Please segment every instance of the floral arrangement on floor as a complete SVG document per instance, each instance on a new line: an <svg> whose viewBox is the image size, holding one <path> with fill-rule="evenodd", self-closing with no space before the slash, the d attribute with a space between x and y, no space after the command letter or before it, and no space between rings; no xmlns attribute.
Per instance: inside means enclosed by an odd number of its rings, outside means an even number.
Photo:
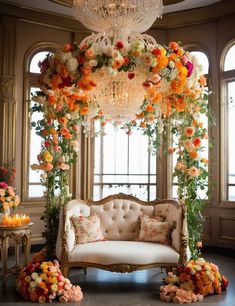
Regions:
<svg viewBox="0 0 235 306"><path fill-rule="evenodd" d="M129 133L135 128L142 129L144 133L150 136L151 142L150 146L155 153L161 141L161 136L167 137L167 131L171 130L172 134L178 136L178 143L168 149L169 153L179 154L174 176L177 176L179 199L183 199L187 205L189 237L189 245L194 260L199 255L197 244L201 240L202 226L201 211L204 203L198 194L199 189L204 189L208 183L207 158L203 153L208 135L208 127L203 124L201 116L208 116L208 99L205 88L206 80L195 57L185 50L176 42L171 42L169 46L151 45L147 49L143 41L136 39L131 42L119 40L113 43L113 47L101 47L97 44L67 44L53 55L48 55L44 61L39 63L41 74L39 82L41 90L33 99L36 103L31 110L44 113L44 119L33 123L33 127L42 138L42 149L38 156L38 163L31 167L36 170L43 170L42 179L46 188L47 203L44 218L46 229L44 234L49 254L53 252L58 226L59 211L66 201L70 199L71 195L69 188L69 173L79 150L78 136L81 124L86 129L90 126L93 120L100 120L103 128L109 118L104 117L102 108L92 99L92 91L97 88L96 77L97 72L109 73L111 78L123 72L130 82L137 82L136 68L140 64L146 79L140 85L145 91L145 97L142 105L133 120L123 123L122 127Z"/></svg>
<svg viewBox="0 0 235 306"><path fill-rule="evenodd" d="M169 302L170 301L180 304L185 303L189 303L198 301L202 301L203 297L208 295L215 294L220 294L222 290L226 290L228 285L228 281L225 276L220 274L218 266L212 263L206 262L203 258L198 258L196 261L191 259L185 267L178 267L177 272L174 274L170 271L164 281L165 285L160 287L160 296L161 300Z"/></svg>
<svg viewBox="0 0 235 306"><path fill-rule="evenodd" d="M60 270L58 261L54 260L53 262L43 262L31 263L21 271L17 279L16 286L18 291L22 296L25 300L42 303L46 302L50 302L58 300L60 302L78 302L82 300L83 296L80 286L73 286L70 281L70 280L64 277L63 276Z"/></svg>

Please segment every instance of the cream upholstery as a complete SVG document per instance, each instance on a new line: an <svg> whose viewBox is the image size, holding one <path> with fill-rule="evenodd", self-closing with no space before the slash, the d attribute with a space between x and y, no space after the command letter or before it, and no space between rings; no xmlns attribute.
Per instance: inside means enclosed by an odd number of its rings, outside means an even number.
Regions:
<svg viewBox="0 0 235 306"><path fill-rule="evenodd" d="M131 240L135 239L138 235L138 231L139 229L137 225L139 221L138 217L144 214L149 216L153 215L154 210L154 206L147 206L139 204L129 200L115 199L102 205L92 205L91 210L91 214L96 214L100 217L104 236L109 240Z"/></svg>
<svg viewBox="0 0 235 306"><path fill-rule="evenodd" d="M100 242L94 242L85 244L77 245L75 247L71 253L69 253L69 262L85 262L98 264L105 265L110 265L118 263L121 264L144 265L155 263L173 263L177 264L179 260L179 255L173 248L169 246L156 243L146 242L124 241L102 241Z"/></svg>
<svg viewBox="0 0 235 306"><path fill-rule="evenodd" d="M87 201L87 202L77 199L67 203L60 218L59 230L57 239L56 252L57 257L62 261L62 266L63 272L67 275L70 268L77 265L84 266L92 266L96 265L102 268L106 268L110 265L115 265L117 271L119 271L117 266L122 264L121 271L124 264L129 265L126 269L129 270L137 269L140 264L142 268L146 265L151 266L162 266L177 265L177 263L187 261L187 250L187 226L184 205L172 200L166 200L150 202L144 202L130 196L121 194L108 197L98 202ZM168 222L175 221L176 227L171 234L172 242L171 246L157 243L134 241L138 236L140 223L138 218L143 215L151 216L162 215ZM77 245L75 243L75 238L74 229L71 220L71 216L83 216L87 217L94 214L98 215L101 221L101 225L104 236L107 241L93 242ZM134 268L130 268L131 264Z"/></svg>

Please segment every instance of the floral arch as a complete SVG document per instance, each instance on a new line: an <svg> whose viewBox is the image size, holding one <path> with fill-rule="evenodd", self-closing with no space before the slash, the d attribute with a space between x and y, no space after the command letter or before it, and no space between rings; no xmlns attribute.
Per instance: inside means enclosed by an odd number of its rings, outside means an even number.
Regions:
<svg viewBox="0 0 235 306"><path fill-rule="evenodd" d="M47 206L44 216L46 227L45 235L48 247L53 245L56 239L59 211L71 196L69 188L69 176L71 164L75 162L79 150L77 137L82 124L84 132L88 133L93 121L100 120L102 128L110 120L124 128L129 132L137 128L150 136L152 149L155 154L163 138L168 136L170 130L172 134L177 135L177 143L168 149L168 153L177 155L177 163L173 174L177 179L179 199L185 201L188 213L189 243L193 258L197 257L199 253L197 246L201 239L202 228L202 219L201 212L204 200L199 197L199 190L204 189L208 178L207 165L208 161L203 155L204 146L202 141L208 137L208 132L200 118L201 114L208 115L207 94L205 90L206 80L201 72L201 68L194 56L187 52L176 42L172 42L167 46L148 44L148 49L143 41L137 37L128 43L121 40L114 41L112 49L107 46L102 49L87 41L80 44L67 44L54 55L48 55L44 61L39 63L41 74L39 82L41 90L34 99L35 103L32 111L44 112L44 119L33 123L38 135L42 137L42 149L38 157L38 164L31 167L36 170L43 170L42 179L46 187ZM107 76L112 80L121 75L128 87L134 83L138 85L138 91L144 91L144 100L122 107L122 112L127 115L122 123L120 116L110 116L112 106L108 105L110 97L103 104L99 103L99 89L97 83ZM130 109L135 109L135 116L129 116ZM141 71L135 68L141 66ZM116 94L123 95L125 91Z"/></svg>

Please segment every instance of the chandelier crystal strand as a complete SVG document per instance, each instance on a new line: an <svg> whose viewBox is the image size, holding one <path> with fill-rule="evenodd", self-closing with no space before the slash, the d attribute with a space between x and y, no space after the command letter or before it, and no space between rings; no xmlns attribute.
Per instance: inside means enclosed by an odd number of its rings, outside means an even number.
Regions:
<svg viewBox="0 0 235 306"><path fill-rule="evenodd" d="M105 118L110 119L115 122L122 121L129 121L134 119L136 114L139 110L143 102L145 91L141 84L146 80L146 75L145 71L135 71L136 75L135 80L131 80L127 78L127 73L123 72L119 72L116 76L111 76L109 72L105 69L101 69L96 71L93 75L92 79L99 85L91 91L91 100L95 100L98 104L100 109L102 109Z"/></svg>
<svg viewBox="0 0 235 306"><path fill-rule="evenodd" d="M111 29L125 28L132 32L138 32L142 33L148 30L157 18L161 18L162 16L164 6L161 0L97 0L73 0L73 12L74 18L78 20L87 28L95 32L105 32Z"/></svg>

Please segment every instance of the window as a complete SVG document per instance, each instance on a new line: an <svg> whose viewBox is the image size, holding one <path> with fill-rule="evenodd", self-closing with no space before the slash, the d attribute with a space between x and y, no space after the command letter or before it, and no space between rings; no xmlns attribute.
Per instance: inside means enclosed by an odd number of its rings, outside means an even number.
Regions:
<svg viewBox="0 0 235 306"><path fill-rule="evenodd" d="M222 123L221 125L222 129L221 133L222 137L222 147L225 149L222 153L222 160L224 164L222 165L222 169L224 180L224 184L222 184L222 189L223 200L230 201L235 201L235 145L234 141L235 119L234 121L235 115L235 43L233 43L227 50L223 59L222 68L222 91L223 97L221 105L222 111Z"/></svg>
<svg viewBox="0 0 235 306"><path fill-rule="evenodd" d="M111 194L115 194L121 192L134 195L143 200L152 200L156 198L157 185L156 184L156 161L157 157L152 155L148 150L149 140L147 136L143 135L141 131L136 130L131 135L127 135L125 131L121 129L116 129L112 124L107 124L105 128L105 135L100 135L95 138L95 161L94 174L93 197L94 200L98 200ZM99 130L99 122L96 122L96 130Z"/></svg>
<svg viewBox="0 0 235 306"><path fill-rule="evenodd" d="M38 172L31 170L31 165L38 162L37 159L37 155L39 154L41 147L41 137L36 134L35 129L31 125L32 121L37 121L43 119L42 114L36 113L30 113L30 109L36 103L30 99L35 93L35 92L41 90L38 86L38 80L40 73L40 69L38 65L39 62L44 60L47 54L53 53L56 46L46 48L45 47L35 50L29 51L25 59L25 66L26 70L25 79L25 93L24 116L24 143L23 150L24 162L23 181L23 201L41 198L43 197L44 186L43 188L40 177L42 172Z"/></svg>
<svg viewBox="0 0 235 306"><path fill-rule="evenodd" d="M190 51L191 54L196 57L197 61L201 66L202 71L203 73L206 77L208 80L209 72L209 61L207 56L204 52L200 51ZM209 144L208 139L204 139L203 141L202 139L202 146L204 147L203 156L209 160ZM177 188L178 190L177 178L175 177L173 181L172 188L172 196L173 198L177 198ZM201 199L207 199L208 185L206 185L204 190L198 190L198 193ZM200 117L200 121L203 122L204 127L208 127L208 119L206 115L201 114ZM177 161L177 157L176 154L173 154L172 162L173 166L172 165L172 170L173 172ZM178 140L176 135L174 135L173 138L173 146L177 144ZM206 87L204 92L208 92L209 89L210 88Z"/></svg>

